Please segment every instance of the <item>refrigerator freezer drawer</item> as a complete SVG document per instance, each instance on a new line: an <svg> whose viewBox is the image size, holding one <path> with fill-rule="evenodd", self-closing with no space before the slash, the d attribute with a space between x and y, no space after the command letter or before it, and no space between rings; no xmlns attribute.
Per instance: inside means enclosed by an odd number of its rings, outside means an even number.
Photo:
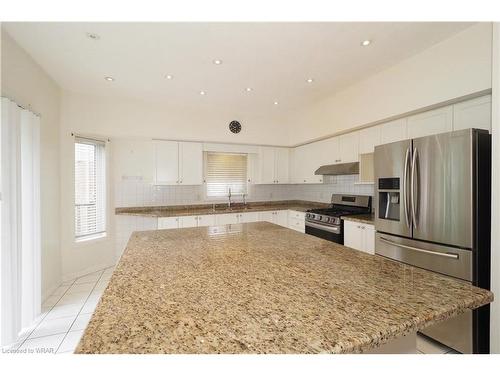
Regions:
<svg viewBox="0 0 500 375"><path fill-rule="evenodd" d="M378 232L376 235L376 246L375 250L376 254L380 255L414 266L468 281L472 281L473 272L472 251L454 248L390 235Z"/></svg>

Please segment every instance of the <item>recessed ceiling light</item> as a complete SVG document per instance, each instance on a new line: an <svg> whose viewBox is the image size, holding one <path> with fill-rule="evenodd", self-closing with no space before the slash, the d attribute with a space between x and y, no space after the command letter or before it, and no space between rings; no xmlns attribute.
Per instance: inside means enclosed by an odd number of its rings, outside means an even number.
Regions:
<svg viewBox="0 0 500 375"><path fill-rule="evenodd" d="M365 40L361 42L362 47L363 46L367 46L371 44L371 40Z"/></svg>
<svg viewBox="0 0 500 375"><path fill-rule="evenodd" d="M311 83L315 80L312 78L311 78L307 79L308 84L309 83Z"/></svg>
<svg viewBox="0 0 500 375"><path fill-rule="evenodd" d="M88 33L86 34L89 39L95 40L99 40L100 38L101 37L97 34L93 33Z"/></svg>
<svg viewBox="0 0 500 375"><path fill-rule="evenodd" d="M171 75L166 75L165 78L169 80L173 79L173 76Z"/></svg>
<svg viewBox="0 0 500 375"><path fill-rule="evenodd" d="M213 62L215 65L219 65L222 64L222 61L218 59L214 59L216 60L213 60Z"/></svg>
<svg viewBox="0 0 500 375"><path fill-rule="evenodd" d="M114 81L114 78L109 76L108 76L104 78L106 81L111 81L109 82Z"/></svg>
<svg viewBox="0 0 500 375"><path fill-rule="evenodd" d="M205 91L200 91L200 95L205 95L206 94Z"/></svg>
<svg viewBox="0 0 500 375"><path fill-rule="evenodd" d="M274 105L278 105L279 103L280 102L276 101L275 100Z"/></svg>
<svg viewBox="0 0 500 375"><path fill-rule="evenodd" d="M247 87L246 90L247 92L251 92L252 90L252 88L251 87Z"/></svg>

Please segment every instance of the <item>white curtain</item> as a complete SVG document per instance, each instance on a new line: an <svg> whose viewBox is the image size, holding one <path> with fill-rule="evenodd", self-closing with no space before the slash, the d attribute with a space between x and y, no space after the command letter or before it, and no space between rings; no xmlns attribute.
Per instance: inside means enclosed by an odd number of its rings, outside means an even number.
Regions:
<svg viewBox="0 0 500 375"><path fill-rule="evenodd" d="M23 328L29 326L40 313L41 280L40 271L41 258L40 221L40 120L38 115L21 108L15 103L6 98L1 98L0 158L1 168L0 181L1 193L0 208L1 212L0 227L1 245L0 268L0 346L16 341Z"/></svg>

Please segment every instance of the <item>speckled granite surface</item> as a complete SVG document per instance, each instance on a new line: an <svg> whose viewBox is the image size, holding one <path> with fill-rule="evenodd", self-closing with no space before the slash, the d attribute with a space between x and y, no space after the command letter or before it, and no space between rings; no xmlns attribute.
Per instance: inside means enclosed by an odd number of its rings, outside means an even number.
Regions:
<svg viewBox="0 0 500 375"><path fill-rule="evenodd" d="M259 222L248 224L139 232L134 233L76 349L77 353L338 353L363 352L395 338L492 301L492 293L446 277L391 261L269 223Z"/></svg>
<svg viewBox="0 0 500 375"><path fill-rule="evenodd" d="M116 208L115 213L119 215L149 216L152 217L175 217L182 216L205 215L217 214L234 213L253 212L279 210L294 210L304 212L309 209L327 207L330 205L325 203L302 201L272 201L268 202L252 202L247 204L247 208L243 208L240 203L235 203L230 211L227 208L227 204L218 204L215 212L211 205L196 205L174 206L131 207L129 208Z"/></svg>
<svg viewBox="0 0 500 375"><path fill-rule="evenodd" d="M374 225L374 222L375 218L374 214L362 214L358 215L352 215L342 216L341 219L350 221L357 222Z"/></svg>

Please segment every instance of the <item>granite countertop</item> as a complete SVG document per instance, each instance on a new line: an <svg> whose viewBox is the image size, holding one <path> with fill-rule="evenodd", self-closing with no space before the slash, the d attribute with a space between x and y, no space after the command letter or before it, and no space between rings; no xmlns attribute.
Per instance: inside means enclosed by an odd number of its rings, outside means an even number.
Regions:
<svg viewBox="0 0 500 375"><path fill-rule="evenodd" d="M255 212L278 210L294 210L304 212L309 209L316 208L321 208L328 207L330 204L316 202L300 201L270 201L266 202L248 202L245 208L241 203L234 203L232 208L228 209L226 203L217 204L215 211L212 204L200 205L155 206L135 207L130 207L116 208L114 212L118 215L146 216L153 217L170 217L219 214L232 213Z"/></svg>
<svg viewBox="0 0 500 375"><path fill-rule="evenodd" d="M352 215L342 216L341 219L347 221L359 222L361 223L374 225L374 223L375 217L373 213L371 214L366 214Z"/></svg>
<svg viewBox="0 0 500 375"><path fill-rule="evenodd" d="M344 246L265 222L246 224L138 232L134 232L90 321L76 349L76 353L342 353L363 352L437 322L489 303L493 300L493 294L464 282L351 249Z"/></svg>

